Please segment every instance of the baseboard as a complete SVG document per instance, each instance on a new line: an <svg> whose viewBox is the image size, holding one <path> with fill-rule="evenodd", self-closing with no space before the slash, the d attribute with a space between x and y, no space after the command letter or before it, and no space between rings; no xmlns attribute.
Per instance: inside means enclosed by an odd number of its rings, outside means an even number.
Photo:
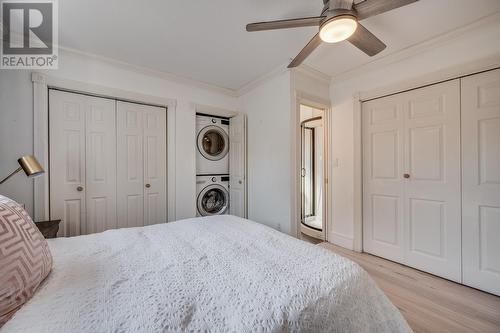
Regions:
<svg viewBox="0 0 500 333"><path fill-rule="evenodd" d="M350 237L338 233L332 232L330 232L328 241L333 244L337 245L350 250L354 250L354 239Z"/></svg>

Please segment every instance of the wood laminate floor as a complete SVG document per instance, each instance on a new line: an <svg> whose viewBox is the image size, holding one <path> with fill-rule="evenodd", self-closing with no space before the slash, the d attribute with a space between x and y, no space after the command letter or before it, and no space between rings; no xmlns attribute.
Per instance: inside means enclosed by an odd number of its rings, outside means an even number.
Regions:
<svg viewBox="0 0 500 333"><path fill-rule="evenodd" d="M500 297L458 284L421 271L416 270L403 265L368 254L355 252L327 243L322 243L321 246L356 262L366 270L393 303L401 312L415 333L428 332L491 332L500 333Z"/></svg>

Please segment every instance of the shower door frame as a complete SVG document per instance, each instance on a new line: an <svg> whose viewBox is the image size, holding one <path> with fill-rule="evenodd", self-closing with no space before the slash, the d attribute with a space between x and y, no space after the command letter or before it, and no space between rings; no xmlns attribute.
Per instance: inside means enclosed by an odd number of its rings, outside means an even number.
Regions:
<svg viewBox="0 0 500 333"><path fill-rule="evenodd" d="M322 229L315 228L304 221L309 217L317 216L316 207L316 156L315 158L316 150L316 137L315 139L316 129L313 127L307 127L306 124L312 122L320 120L323 122L322 126L324 129L324 121L323 116L312 117L301 122L301 190L300 197L301 195L300 220L301 224L316 231L323 232L324 228L324 223L322 220ZM311 183L312 191L312 215L306 215L305 210L306 203L305 202L305 177L304 173L305 145L305 130L311 130L311 151L312 159L311 163L312 175ZM323 211L322 216L324 215L325 202L323 202L321 206ZM325 170L323 167L323 184L325 177ZM323 141L323 149L325 144ZM323 197L321 201L324 201Z"/></svg>
<svg viewBox="0 0 500 333"><path fill-rule="evenodd" d="M297 90L295 98L295 112L292 113L292 150L292 157L291 161L292 165L292 195L291 208L293 225L292 232L299 239L302 233L320 240L328 241L332 219L331 180L333 171L332 162L332 153L329 151L332 146L331 125L331 103L327 100L305 93ZM323 166L324 170L323 189L323 231L321 232L304 226L301 222L301 208L302 204L301 189L301 130L300 111L301 105L313 108L322 111L324 135L323 141L324 145Z"/></svg>

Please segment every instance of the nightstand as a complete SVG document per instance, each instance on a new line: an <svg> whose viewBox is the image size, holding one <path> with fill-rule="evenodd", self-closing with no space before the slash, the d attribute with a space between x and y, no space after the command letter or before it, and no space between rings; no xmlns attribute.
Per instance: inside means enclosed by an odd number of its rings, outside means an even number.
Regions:
<svg viewBox="0 0 500 333"><path fill-rule="evenodd" d="M59 224L62 220L51 220L49 221L45 221L35 222L35 224L45 238L55 238L57 237L57 233L59 229Z"/></svg>

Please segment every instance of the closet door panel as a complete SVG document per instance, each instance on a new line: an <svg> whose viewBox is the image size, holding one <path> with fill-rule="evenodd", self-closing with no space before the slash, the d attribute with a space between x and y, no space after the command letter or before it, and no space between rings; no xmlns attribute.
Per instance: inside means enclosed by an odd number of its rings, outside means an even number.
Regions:
<svg viewBox="0 0 500 333"><path fill-rule="evenodd" d="M246 115L241 114L230 119L229 134L229 142L230 146L229 153L230 181L230 214L233 215L245 218L247 214L246 201L246 172L247 174L246 165Z"/></svg>
<svg viewBox="0 0 500 333"><path fill-rule="evenodd" d="M86 220L86 208L84 187L86 182L85 175L85 119L86 101L84 96L53 90L49 90L49 138L50 160L50 218L62 220L59 233L60 236L77 236L81 234L81 228Z"/></svg>
<svg viewBox="0 0 500 333"><path fill-rule="evenodd" d="M459 80L448 82L385 97L363 103L363 234L365 251L457 281L461 280L460 167L460 109Z"/></svg>
<svg viewBox="0 0 500 333"><path fill-rule="evenodd" d="M109 229L113 229L117 227L116 220L116 121L115 102L114 100L91 97L86 97L87 102L86 108L86 190L87 222L82 229L82 234L98 233Z"/></svg>
<svg viewBox="0 0 500 333"><path fill-rule="evenodd" d="M405 128L405 172L410 178L404 178L405 194L405 219L406 251L405 255L408 265L457 281L461 281L461 261L460 166L460 92L459 79L400 94L404 98Z"/></svg>
<svg viewBox="0 0 500 333"><path fill-rule="evenodd" d="M140 108L137 108L136 104L121 102L117 102L116 106L117 128L117 227L136 227L144 225L144 181L143 177L144 171L143 162L144 158L143 128L144 115Z"/></svg>
<svg viewBox="0 0 500 333"><path fill-rule="evenodd" d="M468 285L500 295L500 163L500 69L467 77L462 80L462 167L463 189L462 195L463 215L463 282Z"/></svg>
<svg viewBox="0 0 500 333"><path fill-rule="evenodd" d="M365 251L399 262L404 262L403 223L403 194L402 173L403 137L402 132L403 122L401 101L397 95L386 98L363 103L363 153L364 157L363 172L364 183L363 200L363 227L364 247Z"/></svg>
<svg viewBox="0 0 500 333"><path fill-rule="evenodd" d="M145 215L144 217L146 225L167 223L166 198L166 110L162 108L150 106L143 106L144 120L144 167L145 195L144 199Z"/></svg>

